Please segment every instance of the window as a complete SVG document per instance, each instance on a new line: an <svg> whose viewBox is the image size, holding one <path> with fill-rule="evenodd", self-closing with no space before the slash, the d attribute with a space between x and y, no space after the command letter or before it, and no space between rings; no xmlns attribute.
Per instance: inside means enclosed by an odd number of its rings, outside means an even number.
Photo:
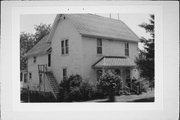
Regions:
<svg viewBox="0 0 180 120"><path fill-rule="evenodd" d="M42 84L42 74L40 74L39 77L39 84Z"/></svg>
<svg viewBox="0 0 180 120"><path fill-rule="evenodd" d="M97 82L99 79L102 75L102 70L100 69L98 70L97 71Z"/></svg>
<svg viewBox="0 0 180 120"><path fill-rule="evenodd" d="M63 68L63 79L66 79L67 77L67 68Z"/></svg>
<svg viewBox="0 0 180 120"><path fill-rule="evenodd" d="M62 40L61 43L61 53L62 55L70 53L69 52L69 48L68 39L64 40Z"/></svg>
<svg viewBox="0 0 180 120"><path fill-rule="evenodd" d="M34 55L33 59L33 63L36 63L36 57Z"/></svg>
<svg viewBox="0 0 180 120"><path fill-rule="evenodd" d="M29 73L29 79L33 78L32 77L32 73Z"/></svg>
<svg viewBox="0 0 180 120"><path fill-rule="evenodd" d="M102 54L102 39L98 38L97 41L97 54Z"/></svg>
<svg viewBox="0 0 180 120"><path fill-rule="evenodd" d="M125 42L125 56L129 56L129 43L127 42Z"/></svg>
<svg viewBox="0 0 180 120"><path fill-rule="evenodd" d="M69 52L68 44L68 40L65 40L65 42L66 54L70 53Z"/></svg>
<svg viewBox="0 0 180 120"><path fill-rule="evenodd" d="M24 83L28 82L27 81L27 73L25 73L24 76Z"/></svg>
<svg viewBox="0 0 180 120"><path fill-rule="evenodd" d="M61 41L61 52L63 56L64 53L64 41Z"/></svg>
<svg viewBox="0 0 180 120"><path fill-rule="evenodd" d="M51 65L51 54L48 54L48 67L52 66Z"/></svg>

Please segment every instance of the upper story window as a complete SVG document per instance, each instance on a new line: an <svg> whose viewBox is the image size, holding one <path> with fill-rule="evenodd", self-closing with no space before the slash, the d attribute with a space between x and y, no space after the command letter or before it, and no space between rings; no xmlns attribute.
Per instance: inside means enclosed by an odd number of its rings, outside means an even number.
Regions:
<svg viewBox="0 0 180 120"><path fill-rule="evenodd" d="M62 55L67 54L69 54L69 46L68 39L64 40L62 40L61 43L61 53Z"/></svg>
<svg viewBox="0 0 180 120"><path fill-rule="evenodd" d="M33 59L33 63L36 63L36 57L34 55Z"/></svg>
<svg viewBox="0 0 180 120"><path fill-rule="evenodd" d="M97 41L97 54L102 54L102 39L98 38Z"/></svg>
<svg viewBox="0 0 180 120"><path fill-rule="evenodd" d="M129 56L129 43L127 42L125 42L125 56Z"/></svg>

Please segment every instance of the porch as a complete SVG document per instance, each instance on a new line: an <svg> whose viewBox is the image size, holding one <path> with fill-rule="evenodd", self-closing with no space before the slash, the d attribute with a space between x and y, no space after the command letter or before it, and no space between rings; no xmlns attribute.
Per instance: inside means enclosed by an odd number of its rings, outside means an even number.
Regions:
<svg viewBox="0 0 180 120"><path fill-rule="evenodd" d="M131 94L133 93L140 94L140 82L136 79L138 79L138 75L136 75L134 71L136 71L137 73L136 64L135 65L134 60L126 57L112 56L104 56L94 64L93 63L93 67L96 72L97 78L98 81L100 77L103 73L110 71L114 73L115 74L120 76L122 80L122 86L119 92L119 94Z"/></svg>

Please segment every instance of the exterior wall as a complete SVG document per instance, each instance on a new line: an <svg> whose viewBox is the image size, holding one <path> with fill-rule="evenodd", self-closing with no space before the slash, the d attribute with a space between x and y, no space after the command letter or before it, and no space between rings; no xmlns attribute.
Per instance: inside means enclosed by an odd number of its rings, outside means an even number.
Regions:
<svg viewBox="0 0 180 120"><path fill-rule="evenodd" d="M125 56L125 47L124 42L115 40L112 40L102 39L102 55L98 55L97 52L97 39L95 38L86 37L82 37L82 41L83 61L83 78L87 79L88 80L94 82L92 83L96 82L97 79L96 72L91 66L101 58L101 57L106 56ZM135 43L129 42L129 57L133 59L134 59L138 52L138 43ZM132 76L135 74L133 73L130 75Z"/></svg>
<svg viewBox="0 0 180 120"><path fill-rule="evenodd" d="M33 62L33 57L28 58L28 82L30 85L30 89L33 90L39 90L44 91L44 80L42 80L42 83L40 89L36 86L39 86L39 76L38 69L38 65L43 65L48 63L48 55L43 55L41 56L36 56L36 63ZM45 88L46 91L50 91L50 87L47 82L47 80L46 78L45 85L46 85ZM29 76L29 73L33 74L30 76L32 77L30 80Z"/></svg>
<svg viewBox="0 0 180 120"><path fill-rule="evenodd" d="M82 75L82 46L81 37L80 35L69 20L67 18L64 20L60 21L54 34L52 38L52 44L51 42L52 48L52 52L51 56L52 60L52 70L55 77L59 84L63 77L63 68L67 68L67 72L68 76L74 74L78 74ZM69 43L69 54L67 55L62 55L61 52L61 41L67 39L68 39Z"/></svg>

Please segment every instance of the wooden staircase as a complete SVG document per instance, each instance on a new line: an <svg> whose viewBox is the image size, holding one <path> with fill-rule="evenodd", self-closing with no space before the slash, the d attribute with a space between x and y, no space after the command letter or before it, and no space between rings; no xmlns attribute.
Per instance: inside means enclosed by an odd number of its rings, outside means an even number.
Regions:
<svg viewBox="0 0 180 120"><path fill-rule="evenodd" d="M57 99L58 93L59 93L58 84L52 72L46 72L46 75L48 79L50 85L53 91L54 92L52 92L55 98Z"/></svg>
<svg viewBox="0 0 180 120"><path fill-rule="evenodd" d="M133 83L130 83L131 86L129 88L127 85L123 85L123 87L121 91L121 94L127 95L134 94L140 94L141 93L140 86L137 85Z"/></svg>
<svg viewBox="0 0 180 120"><path fill-rule="evenodd" d="M39 76L41 75L39 74L44 74L46 76L47 80L47 81L52 89L52 91L51 91L55 98L56 99L57 99L59 91L58 87L58 83L55 78L52 72L48 71L47 69L47 65L38 65ZM44 80L45 82L45 77Z"/></svg>

